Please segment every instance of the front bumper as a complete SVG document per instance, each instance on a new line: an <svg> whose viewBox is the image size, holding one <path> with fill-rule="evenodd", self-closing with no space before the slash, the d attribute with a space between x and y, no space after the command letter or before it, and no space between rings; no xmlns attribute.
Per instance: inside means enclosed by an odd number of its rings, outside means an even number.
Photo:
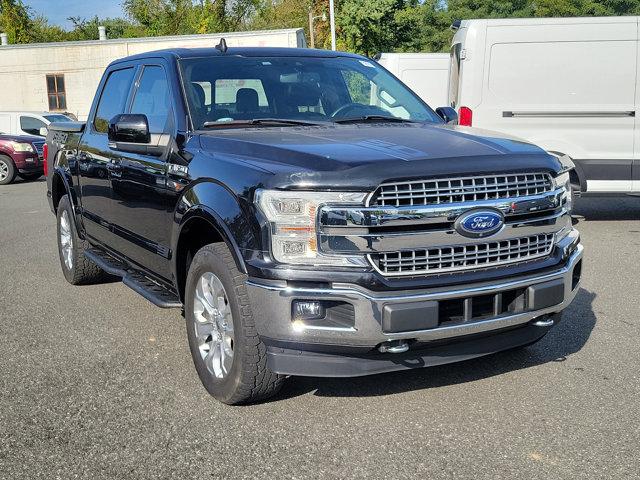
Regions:
<svg viewBox="0 0 640 480"><path fill-rule="evenodd" d="M30 173L43 172L44 167L43 166L42 160L38 157L37 153L25 152L15 152L12 154L12 158L16 167L20 173Z"/></svg>
<svg viewBox="0 0 640 480"><path fill-rule="evenodd" d="M544 335L555 322L555 316L569 305L578 291L583 248L579 243L560 267L544 274L531 274L507 280L471 284L463 286L392 292L373 292L354 285L333 283L332 288L309 288L262 283L259 279L250 279L247 285L259 335L267 346L269 366L277 373L299 375L326 376L353 376L456 361L502 350L534 341ZM425 315L443 302L472 299L506 295L515 291L524 291L521 308L514 311L500 310L500 314L464 319L417 330L389 331L389 311L425 305ZM352 324L340 326L314 325L303 326L292 321L292 304L294 300L316 300L345 305L353 305ZM392 345L399 342L408 343L409 351L401 355L388 353L379 355L377 348L381 345ZM428 361L423 353L438 348L437 358ZM457 354L461 343L468 345ZM565 242L576 242L577 238L567 238Z"/></svg>

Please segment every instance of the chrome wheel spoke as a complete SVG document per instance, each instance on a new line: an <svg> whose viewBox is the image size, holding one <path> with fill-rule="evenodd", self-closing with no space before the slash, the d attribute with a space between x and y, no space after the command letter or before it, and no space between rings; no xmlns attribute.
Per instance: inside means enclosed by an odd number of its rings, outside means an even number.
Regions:
<svg viewBox="0 0 640 480"><path fill-rule="evenodd" d="M230 372L233 361L234 333L232 316L227 294L219 278L211 272L206 272L200 276L195 286L193 310L194 320L194 331L201 356L209 372L217 378L223 378Z"/></svg>
<svg viewBox="0 0 640 480"><path fill-rule="evenodd" d="M61 216L60 223L60 235L61 253L67 269L71 270L73 266L73 240L70 220L67 211L64 211Z"/></svg>

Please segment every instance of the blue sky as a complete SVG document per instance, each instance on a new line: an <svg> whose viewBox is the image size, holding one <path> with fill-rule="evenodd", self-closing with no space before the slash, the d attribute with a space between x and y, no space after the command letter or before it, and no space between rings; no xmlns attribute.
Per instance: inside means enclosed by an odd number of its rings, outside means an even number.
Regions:
<svg viewBox="0 0 640 480"><path fill-rule="evenodd" d="M102 18L111 17L120 17L124 15L121 6L121 0L24 0L24 3L30 7L35 13L43 15L49 19L50 23L59 25L65 28L72 27L67 18L73 16L79 16L85 18L91 18L97 15Z"/></svg>

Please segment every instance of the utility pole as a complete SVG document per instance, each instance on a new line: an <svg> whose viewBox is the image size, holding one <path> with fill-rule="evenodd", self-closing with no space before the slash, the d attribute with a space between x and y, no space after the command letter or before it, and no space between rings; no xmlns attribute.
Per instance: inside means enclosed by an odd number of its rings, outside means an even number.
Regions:
<svg viewBox="0 0 640 480"><path fill-rule="evenodd" d="M310 44L311 48L315 48L315 34L314 21L317 19L322 19L322 21L326 21L327 19L326 13L324 11L321 15L313 16L313 6L310 6L308 12L309 10L309 22L310 40Z"/></svg>
<svg viewBox="0 0 640 480"><path fill-rule="evenodd" d="M330 16L331 41L332 45L332 50L336 51L336 38L335 23L334 0L329 0Z"/></svg>

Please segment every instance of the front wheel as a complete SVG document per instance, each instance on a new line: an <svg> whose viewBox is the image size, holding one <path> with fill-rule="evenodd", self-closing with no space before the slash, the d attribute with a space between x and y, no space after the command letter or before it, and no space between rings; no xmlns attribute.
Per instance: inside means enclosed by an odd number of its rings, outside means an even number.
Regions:
<svg viewBox="0 0 640 480"><path fill-rule="evenodd" d="M0 155L0 185L4 185L12 183L14 180L17 172L14 164L11 158L4 155Z"/></svg>
<svg viewBox="0 0 640 480"><path fill-rule="evenodd" d="M224 243L214 243L201 248L193 258L187 278L185 296L185 315L188 340L195 367L203 385L214 398L226 404L240 404L260 401L277 394L285 378L270 371L266 362L266 348L258 336L245 284L246 276L238 271L231 253Z"/></svg>

